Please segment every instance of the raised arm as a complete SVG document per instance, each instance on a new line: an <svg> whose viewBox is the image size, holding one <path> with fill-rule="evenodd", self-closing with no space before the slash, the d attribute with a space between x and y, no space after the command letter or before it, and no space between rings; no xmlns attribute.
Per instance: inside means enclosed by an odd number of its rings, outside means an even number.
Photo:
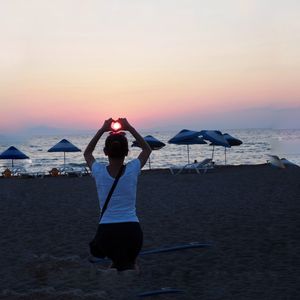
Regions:
<svg viewBox="0 0 300 300"><path fill-rule="evenodd" d="M119 120L121 124L123 129L129 131L133 136L136 140L139 146L141 147L142 151L139 155L138 158L139 159L141 164L141 168L145 165L152 151L151 147L149 145L143 138L135 129L135 128L130 125L126 118L120 118Z"/></svg>
<svg viewBox="0 0 300 300"><path fill-rule="evenodd" d="M110 119L106 120L103 125L98 131L89 143L86 148L84 152L84 157L90 169L92 169L92 164L94 163L95 159L92 153L93 153L94 150L98 142L101 137L105 132L110 131L111 122L113 121L111 117Z"/></svg>

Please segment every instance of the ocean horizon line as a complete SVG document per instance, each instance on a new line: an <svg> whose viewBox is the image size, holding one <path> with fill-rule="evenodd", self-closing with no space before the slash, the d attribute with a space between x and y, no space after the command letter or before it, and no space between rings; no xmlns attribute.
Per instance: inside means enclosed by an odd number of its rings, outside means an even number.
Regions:
<svg viewBox="0 0 300 300"><path fill-rule="evenodd" d="M93 134L100 128L89 128L85 129L62 127L40 126L35 127L30 127L19 130L8 132L0 131L0 139L5 138L5 139L13 137L24 136L45 136L78 135L88 135ZM150 132L157 132L161 133L174 132L178 132L183 129L188 129L197 131L206 130L213 130L228 131L232 130L236 131L243 130L273 130L277 131L288 130L300 130L300 128L278 127L242 127L231 128L219 127L206 127L199 129L195 126L183 126L181 127L177 126L173 128L169 127L144 127L138 128L141 133Z"/></svg>

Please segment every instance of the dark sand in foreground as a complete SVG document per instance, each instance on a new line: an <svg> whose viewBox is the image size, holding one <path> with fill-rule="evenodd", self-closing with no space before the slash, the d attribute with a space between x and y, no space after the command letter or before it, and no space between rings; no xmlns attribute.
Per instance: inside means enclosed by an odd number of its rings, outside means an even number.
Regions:
<svg viewBox="0 0 300 300"><path fill-rule="evenodd" d="M300 168L276 169L266 165L219 168L206 174L186 174L173 176L166 170L147 171L142 174L139 181L137 210L144 233L144 249L174 245L186 242L213 242L214 246L208 249L195 249L149 256L140 258L141 274L137 275L133 272L104 271L102 267L93 265L87 261L88 245L96 230L99 210L94 182L91 177L72 177L33 179L0 179L1 252L0 257L0 299L136 299L138 293L162 287L182 288L186 293L145 298L153 299L300 299L299 282L299 242Z"/></svg>

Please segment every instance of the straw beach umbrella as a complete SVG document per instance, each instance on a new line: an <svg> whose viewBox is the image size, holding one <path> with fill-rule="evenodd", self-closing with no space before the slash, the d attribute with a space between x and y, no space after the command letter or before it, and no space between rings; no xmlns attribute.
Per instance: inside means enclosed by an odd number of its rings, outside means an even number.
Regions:
<svg viewBox="0 0 300 300"><path fill-rule="evenodd" d="M148 135L144 137L144 140L148 143L152 150L158 150L165 146L165 143L162 142L154 137L150 135ZM135 141L132 143L132 147L140 147L140 146L137 141ZM151 161L149 156L149 167L151 170Z"/></svg>
<svg viewBox="0 0 300 300"><path fill-rule="evenodd" d="M206 144L206 142L202 139L204 138L199 137L200 133L198 131L194 131L185 129L181 130L181 131L168 141L168 143L172 144L181 145L185 145L187 146L188 162L189 163L190 162L189 153L189 147L190 145L201 144Z"/></svg>
<svg viewBox="0 0 300 300"><path fill-rule="evenodd" d="M65 139L63 139L48 150L48 152L63 152L64 154L64 169L65 167L65 159L66 161L65 153L68 152L80 152L81 150L74 145L72 143Z"/></svg>
<svg viewBox="0 0 300 300"><path fill-rule="evenodd" d="M1 154L0 155L0 159L11 159L12 161L12 167L14 166L13 164L13 160L16 159L29 159L29 157L19 150L13 146L11 146Z"/></svg>

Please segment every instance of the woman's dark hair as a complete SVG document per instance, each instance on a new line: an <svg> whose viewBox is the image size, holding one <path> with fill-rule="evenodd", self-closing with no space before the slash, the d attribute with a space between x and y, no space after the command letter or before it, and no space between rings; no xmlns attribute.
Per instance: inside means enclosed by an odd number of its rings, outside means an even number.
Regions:
<svg viewBox="0 0 300 300"><path fill-rule="evenodd" d="M124 158L128 153L128 141L124 134L120 133L115 133L111 134L106 138L104 152L105 150L105 154L112 158Z"/></svg>

